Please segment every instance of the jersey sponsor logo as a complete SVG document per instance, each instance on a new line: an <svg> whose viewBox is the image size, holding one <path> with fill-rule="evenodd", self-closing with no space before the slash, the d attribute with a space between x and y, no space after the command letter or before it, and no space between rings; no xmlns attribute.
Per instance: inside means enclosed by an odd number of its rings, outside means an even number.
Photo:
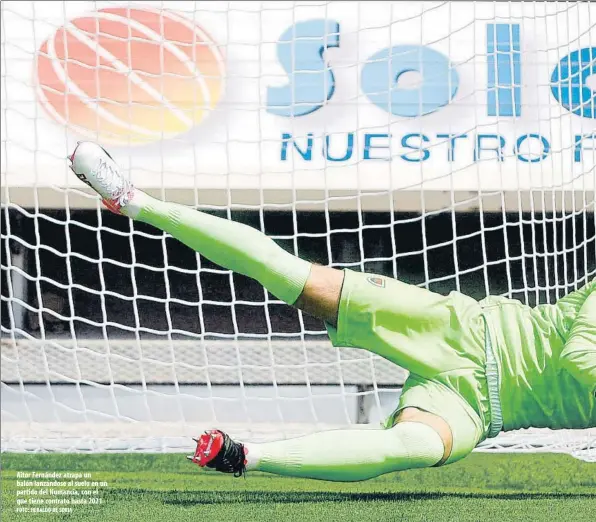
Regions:
<svg viewBox="0 0 596 522"><path fill-rule="evenodd" d="M385 280L384 278L371 276L367 278L367 281L373 285L378 287L381 288L385 288Z"/></svg>

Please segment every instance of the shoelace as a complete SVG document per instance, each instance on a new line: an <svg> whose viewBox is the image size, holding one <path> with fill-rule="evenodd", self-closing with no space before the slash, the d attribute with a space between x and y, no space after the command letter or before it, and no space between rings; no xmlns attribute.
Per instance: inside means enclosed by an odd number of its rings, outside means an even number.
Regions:
<svg viewBox="0 0 596 522"><path fill-rule="evenodd" d="M96 167L97 179L102 185L106 191L109 198L113 201L117 201L120 206L124 206L128 203L131 187L130 183L121 176L117 169L103 159L99 159L98 167Z"/></svg>

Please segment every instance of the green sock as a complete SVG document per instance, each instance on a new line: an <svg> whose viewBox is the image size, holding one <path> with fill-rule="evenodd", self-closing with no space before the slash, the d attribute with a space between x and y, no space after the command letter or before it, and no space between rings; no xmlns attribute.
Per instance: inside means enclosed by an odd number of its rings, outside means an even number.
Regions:
<svg viewBox="0 0 596 522"><path fill-rule="evenodd" d="M138 190L133 200L126 208L124 213L133 218L152 225L170 234L175 238L220 266L255 279L276 297L290 305L294 304L302 292L310 272L311 264L287 252L268 237L258 230L243 224L210 215L182 205L160 201Z"/></svg>
<svg viewBox="0 0 596 522"><path fill-rule="evenodd" d="M259 444L247 443L247 471L256 470L287 476L346 482L366 480L386 473L416 468L430 467L437 464L443 456L444 448L441 438L434 429L424 424L413 422L401 422L388 430L356 429L325 431L298 438Z"/></svg>

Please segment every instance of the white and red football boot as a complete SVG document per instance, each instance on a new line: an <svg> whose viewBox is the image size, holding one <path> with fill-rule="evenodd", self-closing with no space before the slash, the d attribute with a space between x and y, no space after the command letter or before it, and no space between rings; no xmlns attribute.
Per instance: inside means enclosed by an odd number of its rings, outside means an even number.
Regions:
<svg viewBox="0 0 596 522"><path fill-rule="evenodd" d="M236 477L244 475L247 463L246 456L246 450L244 445L234 441L226 434L219 430L208 430L197 439L193 439L197 444L194 455L188 456L187 458L201 467L207 467L225 473L234 473Z"/></svg>
<svg viewBox="0 0 596 522"><path fill-rule="evenodd" d="M69 157L71 169L77 177L96 191L102 198L104 205L111 211L117 214L125 214L122 210L135 195L135 189L131 182L123 177L117 164L105 149L93 142L84 141L78 143L73 153Z"/></svg>

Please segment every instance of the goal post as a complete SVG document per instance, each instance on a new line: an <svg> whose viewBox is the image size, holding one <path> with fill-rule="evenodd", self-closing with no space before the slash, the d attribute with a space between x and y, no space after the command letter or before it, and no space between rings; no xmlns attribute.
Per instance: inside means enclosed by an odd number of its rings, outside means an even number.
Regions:
<svg viewBox="0 0 596 522"><path fill-rule="evenodd" d="M23 1L2 3L1 254L1 377L2 451L187 451L189 438L206 428L223 427L239 438L266 440L340 427L375 426L395 408L407 372L366 351L331 347L322 324L282 304L253 281L220 268L152 227L103 212L97 198L68 170L67 157L79 139L92 139L104 144L135 184L151 194L257 227L290 251L314 262L391 276L444 294L454 289L480 299L488 295L507 295L532 305L552 302L596 276L595 186L596 174L596 6L585 2L187 2L103 2ZM483 444L478 451L562 451L586 460L596 460L596 432L592 430L530 430L505 434Z"/></svg>

